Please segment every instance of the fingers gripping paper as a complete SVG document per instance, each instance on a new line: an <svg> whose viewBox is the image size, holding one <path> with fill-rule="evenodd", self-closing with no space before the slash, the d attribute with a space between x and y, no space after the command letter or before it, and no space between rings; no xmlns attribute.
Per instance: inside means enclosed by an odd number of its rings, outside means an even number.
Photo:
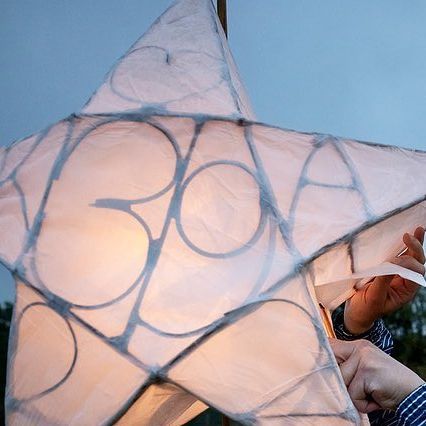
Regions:
<svg viewBox="0 0 426 426"><path fill-rule="evenodd" d="M17 279L17 297L11 334L6 405L9 424L130 424L179 425L211 406L244 424L299 424L304 420L325 425L357 424L361 421L347 393L325 335L317 307L318 301L331 304L348 296L358 276L389 271L386 266L374 270L399 251L400 233L425 222L425 153L341 139L325 135L300 133L255 123L211 3L206 0L182 0L169 9L115 66L83 111L7 148L1 155L0 257Z"/></svg>

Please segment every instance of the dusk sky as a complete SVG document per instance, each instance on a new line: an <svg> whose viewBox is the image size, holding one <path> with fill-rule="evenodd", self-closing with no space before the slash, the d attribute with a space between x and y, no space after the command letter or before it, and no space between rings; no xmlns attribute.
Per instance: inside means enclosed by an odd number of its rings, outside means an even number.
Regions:
<svg viewBox="0 0 426 426"><path fill-rule="evenodd" d="M286 128L327 133L359 139L426 150L426 2L422 0L345 0L261 0L228 0L229 42L259 120ZM35 132L73 112L77 112L100 83L111 66L172 2L168 0L61 0L0 0L0 144L4 145ZM0 300L13 300L12 281L4 271L0 271Z"/></svg>

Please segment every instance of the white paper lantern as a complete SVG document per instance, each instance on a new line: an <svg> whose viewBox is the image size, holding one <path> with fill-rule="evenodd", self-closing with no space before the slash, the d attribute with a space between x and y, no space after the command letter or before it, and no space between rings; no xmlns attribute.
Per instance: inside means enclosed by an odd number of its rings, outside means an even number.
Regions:
<svg viewBox="0 0 426 426"><path fill-rule="evenodd" d="M400 250L401 233L425 222L425 152L340 139L328 135L300 133L256 122L210 0L180 0L121 58L81 112L13 145L1 153L0 192L0 257L16 278L17 296L11 333L6 404L8 424L79 425L119 424L180 425L210 406L245 424L292 424L351 425L361 421L347 393L325 334L317 303L332 309L349 297L365 277L397 273L423 284L423 277L386 262Z"/></svg>

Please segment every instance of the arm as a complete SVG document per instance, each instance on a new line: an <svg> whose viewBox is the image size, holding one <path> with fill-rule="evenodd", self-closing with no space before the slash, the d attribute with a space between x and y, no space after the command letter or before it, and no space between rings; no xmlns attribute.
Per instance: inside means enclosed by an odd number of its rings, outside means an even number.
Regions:
<svg viewBox="0 0 426 426"><path fill-rule="evenodd" d="M354 295L350 300L346 302L344 311L333 313L333 321L336 337L341 340L351 341L365 339L372 343L387 354L391 353L393 346L392 336L385 326L381 317L395 311L413 299L418 289L417 285L397 276L390 276L386 277L377 277ZM421 416L426 416L424 397L425 392L424 387L413 391L412 399L409 395L400 405L397 412L386 410L372 412L369 416L372 425L395 425L404 424L402 420L400 424L397 419L402 419L406 416L410 416L405 426L426 424L426 420ZM413 235L404 234L403 241L408 249L403 256L393 259L395 263L423 274L425 273L424 263L425 257L422 245L425 231L422 227L418 227ZM417 394L422 392L422 396Z"/></svg>
<svg viewBox="0 0 426 426"><path fill-rule="evenodd" d="M386 353L390 355L393 348L393 342L392 335L386 327L382 319L377 319L369 330L359 335L353 334L346 329L344 322L344 311L334 311L332 317L334 329L337 339L347 341L352 341L360 339L364 339L367 340L379 348Z"/></svg>
<svg viewBox="0 0 426 426"><path fill-rule="evenodd" d="M406 280L398 276L384 276L376 278L359 290L345 303L344 316L344 325L346 330L353 335L362 335L372 329L378 320L384 316L394 312L412 300L415 296L419 287L416 283ZM422 247L425 231L422 227L418 227L415 231L413 235L406 233L403 237L403 241L408 250L402 255L393 259L394 263L424 275L426 270L423 265L425 262L425 255Z"/></svg>
<svg viewBox="0 0 426 426"><path fill-rule="evenodd" d="M396 416L399 420L399 425L414 426L420 426L426 424L426 384L424 384L415 390L404 399L399 405L396 411Z"/></svg>
<svg viewBox="0 0 426 426"><path fill-rule="evenodd" d="M378 409L389 410L395 410L397 412L383 411L377 419L377 423L382 425L391 424L395 425L416 426L426 423L426 386L424 381L415 373L370 343L364 340L359 340L355 342L344 342L333 339L330 341L350 396L354 404L361 412L368 413Z"/></svg>

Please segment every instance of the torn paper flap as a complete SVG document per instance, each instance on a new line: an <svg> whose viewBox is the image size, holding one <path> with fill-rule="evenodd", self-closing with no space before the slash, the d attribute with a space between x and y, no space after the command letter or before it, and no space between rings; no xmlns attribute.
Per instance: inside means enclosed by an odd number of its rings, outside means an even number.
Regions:
<svg viewBox="0 0 426 426"><path fill-rule="evenodd" d="M332 310L336 309L339 305L352 296L356 290L361 288L374 277L392 275L398 275L405 279L416 283L421 286L426 287L426 282L425 277L418 273L393 263L385 262L383 264L355 273L348 277L331 282L325 282L316 284L315 289L318 301L326 308Z"/></svg>

